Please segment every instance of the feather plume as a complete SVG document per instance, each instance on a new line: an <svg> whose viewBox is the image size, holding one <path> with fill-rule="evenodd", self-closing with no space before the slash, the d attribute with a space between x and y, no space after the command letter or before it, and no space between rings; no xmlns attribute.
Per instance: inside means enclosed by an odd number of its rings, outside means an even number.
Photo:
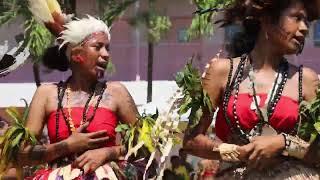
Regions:
<svg viewBox="0 0 320 180"><path fill-rule="evenodd" d="M36 20L40 23L50 22L54 22L54 20L50 11L48 4L46 0L28 0L29 4L29 9L33 15Z"/></svg>
<svg viewBox="0 0 320 180"><path fill-rule="evenodd" d="M62 14L61 8L58 2L56 1L58 0L46 0L47 2L48 7L51 13L57 12L56 13Z"/></svg>
<svg viewBox="0 0 320 180"><path fill-rule="evenodd" d="M29 4L29 9L34 16L34 17L39 23L44 24L47 29L53 34L58 37L60 34L64 29L63 25L65 24L65 17L68 17L62 13L61 8L57 0L28 0Z"/></svg>

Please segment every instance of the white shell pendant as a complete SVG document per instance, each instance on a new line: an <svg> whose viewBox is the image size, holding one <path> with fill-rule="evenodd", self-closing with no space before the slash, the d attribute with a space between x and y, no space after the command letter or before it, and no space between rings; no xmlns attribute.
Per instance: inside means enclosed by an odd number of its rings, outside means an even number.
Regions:
<svg viewBox="0 0 320 180"><path fill-rule="evenodd" d="M257 110L256 104L254 98L255 97L252 97L252 101L250 107L251 110ZM258 106L259 105L261 100L260 98L261 97L257 95L256 97L257 101Z"/></svg>

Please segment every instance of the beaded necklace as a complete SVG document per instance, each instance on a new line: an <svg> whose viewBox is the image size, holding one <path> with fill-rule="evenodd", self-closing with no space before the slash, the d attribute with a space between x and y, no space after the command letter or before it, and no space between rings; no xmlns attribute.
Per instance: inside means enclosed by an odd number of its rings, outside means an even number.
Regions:
<svg viewBox="0 0 320 180"><path fill-rule="evenodd" d="M268 128L274 129L270 127L269 126L269 120L272 115L277 104L280 98L283 91L284 86L287 80L288 74L288 65L287 61L284 60L279 66L275 81L272 85L272 87L267 96L266 102L268 107L264 107L260 108L259 105L257 98L258 97L256 92L254 79L253 76L253 70L252 63L250 63L250 67L249 78L251 86L253 93L253 99L255 106L257 115L259 116L259 123L254 127L254 131L251 132L251 137L261 135L263 126L267 126Z"/></svg>
<svg viewBox="0 0 320 180"><path fill-rule="evenodd" d="M238 98L239 92L239 87L241 82L243 81L244 69L248 55L243 55L240 61L234 77L231 82L233 68L233 64L231 64L230 73L229 73L227 85L223 100L223 109L226 121L230 128L233 133L239 134L241 140L245 143L249 142L249 139L254 136L261 134L262 128L266 121L264 119L261 110L257 108L260 121L257 124L253 129L254 130L249 134L242 130L240 125L238 116L236 113L236 106ZM285 68L286 70L282 72L284 78L282 78L281 82L277 88L273 87L272 90L277 92L269 101L267 111L268 120L271 115L272 115L276 105L282 93L285 84L287 79L288 69L289 68ZM232 112L234 117L236 121L236 128L234 128L229 117L228 118L227 111L228 103L233 89L235 89L235 92ZM253 95L256 106L258 107L258 102L256 98L256 94L253 81L252 83L253 87ZM277 84L275 81L274 86ZM278 78L275 79L278 81ZM232 63L232 59L230 62ZM274 94L273 92L270 94Z"/></svg>
<svg viewBox="0 0 320 180"><path fill-rule="evenodd" d="M70 89L68 91L68 87L67 85L70 78L65 82L66 83L60 82L58 85L58 106L56 116L56 141L60 140L59 139L59 131L58 133L59 125L59 115L60 115L59 111L61 111L61 113L68 127L69 132L70 134L76 130L71 116L71 108L69 103L70 99ZM90 123L93 119L96 113L96 111L99 105L106 87L105 86L105 82L100 82L95 84L93 88L92 87L87 101L86 102L83 112L82 119L80 125L82 125L88 122ZM87 118L88 114L89 104L96 91L98 91L99 96L94 107L93 112L89 118ZM62 101L64 96L65 93L67 96L67 101L68 117L65 113L62 105Z"/></svg>

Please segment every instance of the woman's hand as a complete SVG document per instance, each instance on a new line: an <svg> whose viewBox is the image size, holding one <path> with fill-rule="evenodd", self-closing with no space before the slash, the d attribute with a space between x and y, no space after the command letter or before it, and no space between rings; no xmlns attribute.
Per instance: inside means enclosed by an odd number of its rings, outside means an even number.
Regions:
<svg viewBox="0 0 320 180"><path fill-rule="evenodd" d="M68 145L69 151L72 153L82 152L89 149L96 149L104 146L107 141L108 141L109 137L106 136L107 132L104 130L99 131L90 133L83 133L84 129L85 130L89 123L87 123L77 129L77 132L75 132L70 136L66 139L66 141Z"/></svg>
<svg viewBox="0 0 320 180"><path fill-rule="evenodd" d="M284 149L285 145L284 139L282 135L277 135L275 136L264 136L254 137L249 144L239 147L240 157L241 160L248 163L249 167L257 168L258 169L262 169L267 165L273 164L275 156L279 155L280 152Z"/></svg>
<svg viewBox="0 0 320 180"><path fill-rule="evenodd" d="M115 148L111 147L106 147L104 148L96 149L87 151L80 156L74 161L73 166L79 168L79 169L83 169L84 173L85 174L90 173L94 171L99 167L108 161L115 159L118 157L118 153L117 153Z"/></svg>

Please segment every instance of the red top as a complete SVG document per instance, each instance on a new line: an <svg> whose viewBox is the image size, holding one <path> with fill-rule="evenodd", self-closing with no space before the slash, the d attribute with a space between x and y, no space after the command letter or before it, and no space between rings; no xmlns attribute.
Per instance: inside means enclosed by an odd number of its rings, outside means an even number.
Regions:
<svg viewBox="0 0 320 180"><path fill-rule="evenodd" d="M276 106L274 112L270 118L269 123L272 127L278 131L284 132L289 134L293 129L298 120L298 115L299 105L298 101L292 99L292 98L285 96L281 96L281 97ZM238 95L238 98L236 106L236 111L239 121L240 125L243 130L250 130L256 125L258 121L258 117L255 111L250 108L253 98L249 93L243 93ZM225 119L223 109L222 111L222 105L217 115L215 127L216 135L222 140L226 142L230 134L230 129ZM233 108L234 96L232 95L228 103L227 114L232 123L233 127L235 127L235 120L232 112ZM264 93L259 95L261 100L259 105L260 109L265 103L267 96L268 95Z"/></svg>
<svg viewBox="0 0 320 180"><path fill-rule="evenodd" d="M96 111L95 117L94 117L87 128L87 132L95 132L101 130L105 130L107 131L107 135L110 138L106 144L107 147L114 146L116 137L115 139L116 134L115 129L117 125L118 122L116 114L111 110L107 108L101 107L99 107ZM55 143L56 141L56 111L54 111L49 114L47 121L48 134L50 141L50 143ZM69 134L68 126L67 125L65 119L64 119L61 111L60 110L59 121L59 136L60 140L62 140L68 138ZM83 112L84 107L72 107L71 115L72 115L73 122L76 128L78 128L79 127ZM87 112L87 117L90 117L93 112L93 107L89 107L88 114ZM68 113L67 109L63 109L67 117Z"/></svg>

